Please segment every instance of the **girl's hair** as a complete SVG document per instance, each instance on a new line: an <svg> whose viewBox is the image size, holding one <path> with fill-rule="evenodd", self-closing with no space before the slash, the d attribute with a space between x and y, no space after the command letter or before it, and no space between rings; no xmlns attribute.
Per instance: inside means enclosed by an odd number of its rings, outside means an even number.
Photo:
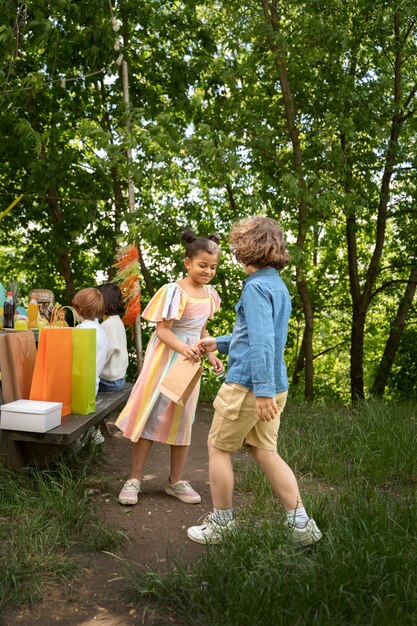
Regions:
<svg viewBox="0 0 417 626"><path fill-rule="evenodd" d="M104 314L105 306L104 299L99 289L91 287L89 288L85 288L76 293L72 300L72 305L79 315L85 319L93 320L96 318L100 317Z"/></svg>
<svg viewBox="0 0 417 626"><path fill-rule="evenodd" d="M214 233L208 236L197 236L192 230L185 230L181 235L181 240L185 246L185 253L184 257L187 257L191 259L201 252L206 252L210 254L217 254L219 257L221 252L219 245L220 237L218 233Z"/></svg>
<svg viewBox="0 0 417 626"><path fill-rule="evenodd" d="M283 232L274 219L265 217L251 217L241 220L233 225L230 235L230 240L233 252L237 260L246 265L252 265L258 268L271 267L281 270L287 265L289 258L284 239Z"/></svg>
<svg viewBox="0 0 417 626"><path fill-rule="evenodd" d="M102 295L104 299L105 307L104 314L109 316L114 315L123 315L125 311L122 294L121 290L117 284L109 282L101 285L98 288Z"/></svg>

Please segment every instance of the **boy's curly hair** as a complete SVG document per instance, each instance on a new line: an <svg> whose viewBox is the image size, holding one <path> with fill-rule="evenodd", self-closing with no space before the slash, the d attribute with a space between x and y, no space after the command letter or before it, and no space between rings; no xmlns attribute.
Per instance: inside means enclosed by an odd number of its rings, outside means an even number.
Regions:
<svg viewBox="0 0 417 626"><path fill-rule="evenodd" d="M258 268L271 267L281 270L286 266L289 261L289 255L287 251L284 239L283 232L274 219L265 217L260 217L256 216L241 220L233 225L229 238L232 246L233 253L238 261L246 265L252 265Z"/></svg>

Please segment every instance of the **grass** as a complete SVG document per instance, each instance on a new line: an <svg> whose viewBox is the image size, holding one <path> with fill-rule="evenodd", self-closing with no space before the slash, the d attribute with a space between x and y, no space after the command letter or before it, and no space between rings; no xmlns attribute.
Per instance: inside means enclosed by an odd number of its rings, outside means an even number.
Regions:
<svg viewBox="0 0 417 626"><path fill-rule="evenodd" d="M368 401L351 409L290 405L283 420L279 449L301 478L306 506L324 532L324 539L314 549L298 550L286 542L282 523L283 513L262 473L243 456L236 463L237 487L246 498L246 507L239 512L240 533L219 546L208 546L203 556L190 566L175 560L167 573L150 570L143 572L130 562L126 579L139 602L150 600L172 611L192 626L263 626L267 624L291 626L415 626L417 610L417 588L415 584L415 572L417 568L416 409L412 404L395 405Z"/></svg>
<svg viewBox="0 0 417 626"><path fill-rule="evenodd" d="M74 559L74 552L80 555L84 552L115 549L122 539L118 533L103 526L99 519L88 489L88 475L97 458L96 448L86 446L75 458L69 458L45 470L33 468L22 474L0 467L0 609L31 604L39 600L46 585L51 582L65 583L75 576L81 565L81 560Z"/></svg>

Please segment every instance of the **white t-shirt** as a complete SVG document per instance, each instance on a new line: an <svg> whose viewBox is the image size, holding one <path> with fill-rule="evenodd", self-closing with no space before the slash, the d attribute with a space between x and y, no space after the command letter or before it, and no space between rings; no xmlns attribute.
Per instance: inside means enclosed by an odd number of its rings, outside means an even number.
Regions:
<svg viewBox="0 0 417 626"><path fill-rule="evenodd" d="M106 335L97 319L93 320L84 320L80 325L79 323L78 328L96 328L96 395L98 390L100 376L106 361L107 354L108 350L108 340Z"/></svg>
<svg viewBox="0 0 417 626"><path fill-rule="evenodd" d="M104 331L108 340L108 350L105 365L101 373L101 377L105 380L112 381L119 380L125 376L128 365L128 357L126 333L124 325L119 315L111 315L101 323L101 327Z"/></svg>

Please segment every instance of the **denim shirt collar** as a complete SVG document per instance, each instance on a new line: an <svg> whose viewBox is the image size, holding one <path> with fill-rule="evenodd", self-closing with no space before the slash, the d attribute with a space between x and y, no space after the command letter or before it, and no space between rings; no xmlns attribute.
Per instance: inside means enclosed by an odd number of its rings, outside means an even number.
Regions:
<svg viewBox="0 0 417 626"><path fill-rule="evenodd" d="M264 275L270 275L278 273L276 272L278 271L274 268L270 267L265 267L255 271L255 272L248 276L242 281L244 286L249 282L256 277L258 277Z"/></svg>

